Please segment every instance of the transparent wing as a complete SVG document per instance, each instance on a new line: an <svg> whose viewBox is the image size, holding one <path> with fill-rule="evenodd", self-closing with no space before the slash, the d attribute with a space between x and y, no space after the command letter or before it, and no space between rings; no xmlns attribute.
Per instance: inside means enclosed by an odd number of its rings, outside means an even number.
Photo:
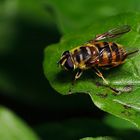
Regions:
<svg viewBox="0 0 140 140"><path fill-rule="evenodd" d="M98 41L111 38L115 38L120 36L130 31L131 29L132 28L128 25L121 25L123 26L119 26L108 31L102 34L96 36L95 39L91 40L94 41Z"/></svg>

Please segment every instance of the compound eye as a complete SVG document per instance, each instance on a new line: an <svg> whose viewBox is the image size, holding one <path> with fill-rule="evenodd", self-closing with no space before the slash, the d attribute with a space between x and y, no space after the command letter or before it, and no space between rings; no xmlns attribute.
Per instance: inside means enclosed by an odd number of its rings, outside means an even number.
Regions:
<svg viewBox="0 0 140 140"><path fill-rule="evenodd" d="M70 57L69 57L65 63L65 67L69 70L73 70L74 68L73 62L72 61Z"/></svg>
<svg viewBox="0 0 140 140"><path fill-rule="evenodd" d="M62 56L65 55L69 55L69 51L64 51L66 52L63 52Z"/></svg>

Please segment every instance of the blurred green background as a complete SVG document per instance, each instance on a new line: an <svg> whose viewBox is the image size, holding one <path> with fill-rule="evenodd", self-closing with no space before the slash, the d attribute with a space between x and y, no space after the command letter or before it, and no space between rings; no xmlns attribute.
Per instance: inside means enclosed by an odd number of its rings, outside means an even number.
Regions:
<svg viewBox="0 0 140 140"><path fill-rule="evenodd" d="M61 0L0 0L0 105L1 103L0 112L0 140L30 140L39 139L48 140L59 139L70 140L79 139L84 137L111 136L124 139L140 139L140 133L134 126L127 122L107 114L95 107L88 95L83 94L79 94L64 96L61 95L52 89L44 75L42 65L45 47L51 44L57 43L60 41L61 37L72 32L77 32L93 24L98 21L103 21L112 16L126 12L140 12L140 0L120 0L116 1L108 0L70 0L72 1ZM55 51L51 56L55 55ZM122 128L122 123L124 124Z"/></svg>

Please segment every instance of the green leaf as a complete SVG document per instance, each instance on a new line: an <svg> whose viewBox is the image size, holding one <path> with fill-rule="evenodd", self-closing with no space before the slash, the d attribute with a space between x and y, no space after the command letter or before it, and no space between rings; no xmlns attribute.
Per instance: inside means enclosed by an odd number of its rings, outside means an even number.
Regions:
<svg viewBox="0 0 140 140"><path fill-rule="evenodd" d="M25 123L20 119L12 112L4 107L1 106L0 109L0 139L3 140L39 140L38 136L31 130L32 129L28 127L26 123Z"/></svg>
<svg viewBox="0 0 140 140"><path fill-rule="evenodd" d="M125 12L136 11L140 11L140 1L138 0L129 0L125 1L119 0L115 1L109 0L85 0L73 0L69 1L61 0L48 0L56 12L57 19L58 19L57 23L59 27L63 33L68 33L72 31L76 31L90 24L95 22L99 19L103 19L103 23L105 19L111 16L114 16L120 13ZM43 0L45 1L47 0Z"/></svg>
<svg viewBox="0 0 140 140"><path fill-rule="evenodd" d="M82 140L117 140L117 139L110 137L106 136L104 137L98 137L94 138L90 137L79 139Z"/></svg>
<svg viewBox="0 0 140 140"><path fill-rule="evenodd" d="M106 115L104 119L104 123L113 128L123 130L129 129L134 130L138 130L136 127L136 126L129 122L123 119L116 117L112 115Z"/></svg>
<svg viewBox="0 0 140 140"><path fill-rule="evenodd" d="M123 93L116 96L113 91L109 88L104 86L100 86L96 83L102 83L102 79L101 79L94 74L92 70L85 71L81 78L77 80L76 84L72 87L71 83L74 76L75 72L66 72L56 65L59 60L61 55L65 50L69 50L78 46L82 44L88 40L93 38L96 35L102 33L119 25L129 24L132 28L132 31L121 37L114 40L114 41L123 45L130 50L135 50L136 48L140 48L140 29L139 31L140 21L139 23L140 14L136 13L126 13L128 14L123 14L106 19L104 22L98 22L91 26L92 27L82 29L81 32L79 32L67 35L63 38L59 44L55 44L50 46L45 49L44 68L44 72L52 87L56 90L62 94L67 95L70 88L72 91L72 93L79 93L81 92L88 93L96 106L103 110L119 117L130 121L136 125L136 126L140 127L140 95L139 97L140 90L139 86L140 80L140 69L139 65L140 63L139 59L140 59L139 53L131 58L127 59L126 63L118 67L111 69L107 71L103 71L103 73L108 82L111 87L116 88L123 91Z"/></svg>

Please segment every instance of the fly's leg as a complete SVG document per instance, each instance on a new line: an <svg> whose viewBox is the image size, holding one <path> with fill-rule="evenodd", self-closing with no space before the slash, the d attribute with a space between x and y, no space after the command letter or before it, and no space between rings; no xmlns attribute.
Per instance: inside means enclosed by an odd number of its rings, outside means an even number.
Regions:
<svg viewBox="0 0 140 140"><path fill-rule="evenodd" d="M95 67L93 67L93 69L97 75L101 78L102 78L106 85L107 84L108 86L108 81L107 81L99 70Z"/></svg>
<svg viewBox="0 0 140 140"><path fill-rule="evenodd" d="M100 71L95 67L93 67L94 70L97 75L103 79L103 81L107 84L105 85L101 85L111 89L113 91L114 95L120 95L121 92L118 90L110 86L108 82L104 77Z"/></svg>
<svg viewBox="0 0 140 140"><path fill-rule="evenodd" d="M79 69L78 70L75 76L73 82L72 80L72 84L69 90L69 94L71 94L71 90L74 85L76 81L76 80L80 78L83 72L83 70Z"/></svg>
<svg viewBox="0 0 140 140"><path fill-rule="evenodd" d="M72 84L74 85L76 80L80 78L83 72L83 70L79 69L78 70L75 76L74 80Z"/></svg>

